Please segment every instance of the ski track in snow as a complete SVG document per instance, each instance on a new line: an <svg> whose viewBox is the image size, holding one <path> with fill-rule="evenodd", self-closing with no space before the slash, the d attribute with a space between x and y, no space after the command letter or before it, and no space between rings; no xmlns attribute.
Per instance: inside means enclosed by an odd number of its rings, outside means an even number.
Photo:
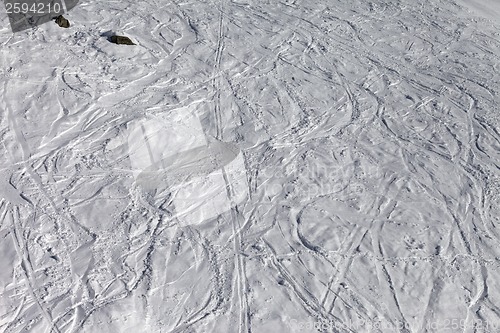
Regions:
<svg viewBox="0 0 500 333"><path fill-rule="evenodd" d="M5 16L0 34L0 130L2 157L0 168L0 228L2 256L0 278L0 332L301 332L300 323L335 322L338 328L324 327L319 331L352 332L444 332L446 327L426 327L429 322L450 327L454 318L466 326L456 331L473 332L474 322L500 326L500 171L499 97L500 87L500 29L494 22L474 17L453 1L338 1L147 0L139 2L83 1L67 15L72 25L67 31L51 23L12 35ZM214 193L197 201L179 201L183 188L159 181L156 188L140 187L131 170L132 155L126 137L143 119L161 119L174 134L178 127L190 135L178 134L179 183L192 181L191 170L204 169L207 157L213 162L239 156L198 187ZM225 156L221 147L216 156L198 154L204 140L235 144L239 152ZM112 45L102 36L109 31L126 34L139 45L132 47ZM166 134L162 139L145 135L150 158L174 136ZM362 324L378 321L405 329L374 328ZM475 332L496 332L495 328L483 326ZM183 114L198 120L185 125ZM216 202L220 196L227 197L227 204ZM240 176L233 175L241 160Z"/></svg>

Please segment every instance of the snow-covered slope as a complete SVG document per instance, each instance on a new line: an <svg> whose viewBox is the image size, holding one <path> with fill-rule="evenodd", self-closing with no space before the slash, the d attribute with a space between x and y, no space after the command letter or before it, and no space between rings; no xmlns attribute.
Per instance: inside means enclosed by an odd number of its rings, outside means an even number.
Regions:
<svg viewBox="0 0 500 333"><path fill-rule="evenodd" d="M500 0L490 0L486 1L474 0L458 0L459 4L469 8L473 13L473 14L481 16L485 18L493 21L497 24L500 24Z"/></svg>
<svg viewBox="0 0 500 333"><path fill-rule="evenodd" d="M6 332L370 332L497 332L500 325L500 137L499 133L500 29L490 20L479 20L455 1L246 0L84 1L66 15L73 26L63 30L52 22L12 35L5 14L0 19L0 251L0 331ZM124 33L138 45L130 46L110 44L105 36Z"/></svg>

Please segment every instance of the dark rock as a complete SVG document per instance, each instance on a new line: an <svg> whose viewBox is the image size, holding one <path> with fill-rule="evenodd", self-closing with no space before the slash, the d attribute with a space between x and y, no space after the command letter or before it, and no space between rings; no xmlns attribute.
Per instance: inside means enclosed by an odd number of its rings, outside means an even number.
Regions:
<svg viewBox="0 0 500 333"><path fill-rule="evenodd" d="M137 45L131 41L128 37L123 36L119 36L115 35L116 36L111 36L109 39L109 41L116 44L131 45Z"/></svg>
<svg viewBox="0 0 500 333"><path fill-rule="evenodd" d="M65 28L69 28L70 26L70 24L68 20L61 15L60 14L57 18L56 16L55 23L58 24L60 27Z"/></svg>

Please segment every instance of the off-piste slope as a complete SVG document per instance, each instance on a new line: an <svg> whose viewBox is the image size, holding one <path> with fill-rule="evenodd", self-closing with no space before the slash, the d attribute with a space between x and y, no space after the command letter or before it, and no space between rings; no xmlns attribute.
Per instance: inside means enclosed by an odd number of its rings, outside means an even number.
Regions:
<svg viewBox="0 0 500 333"><path fill-rule="evenodd" d="M477 15L477 16L485 18L494 22L497 24L500 23L500 1L498 0L483 1L475 0L471 0L467 1L463 0L459 0L458 3L463 6L469 8L473 15Z"/></svg>
<svg viewBox="0 0 500 333"><path fill-rule="evenodd" d="M4 332L274 332L306 331L371 332L495 332L500 323L499 180L500 30L490 21L477 18L452 1L229 1L83 1L67 15L72 27L64 30L52 23L12 35L5 16L0 34L0 136L1 140L0 193L0 330ZM111 33L129 36L137 45L114 45L106 39Z"/></svg>

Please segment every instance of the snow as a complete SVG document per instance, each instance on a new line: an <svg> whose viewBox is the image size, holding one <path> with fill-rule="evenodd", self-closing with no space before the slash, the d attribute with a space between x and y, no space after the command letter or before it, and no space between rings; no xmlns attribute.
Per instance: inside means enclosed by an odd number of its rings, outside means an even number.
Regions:
<svg viewBox="0 0 500 333"><path fill-rule="evenodd" d="M493 21L497 24L500 24L500 0L478 1L480 0L457 0L461 5L466 7L471 10L475 14L487 19Z"/></svg>
<svg viewBox="0 0 500 333"><path fill-rule="evenodd" d="M5 13L0 14L0 252L0 332L496 332L500 326L500 204L500 136L499 132L500 36L495 14L499 1L455 1L237 0L110 1L82 1L66 15L72 26L64 30L52 22L13 34ZM106 38L114 33L132 38L136 46L113 45ZM478 19L470 9L491 19Z"/></svg>

